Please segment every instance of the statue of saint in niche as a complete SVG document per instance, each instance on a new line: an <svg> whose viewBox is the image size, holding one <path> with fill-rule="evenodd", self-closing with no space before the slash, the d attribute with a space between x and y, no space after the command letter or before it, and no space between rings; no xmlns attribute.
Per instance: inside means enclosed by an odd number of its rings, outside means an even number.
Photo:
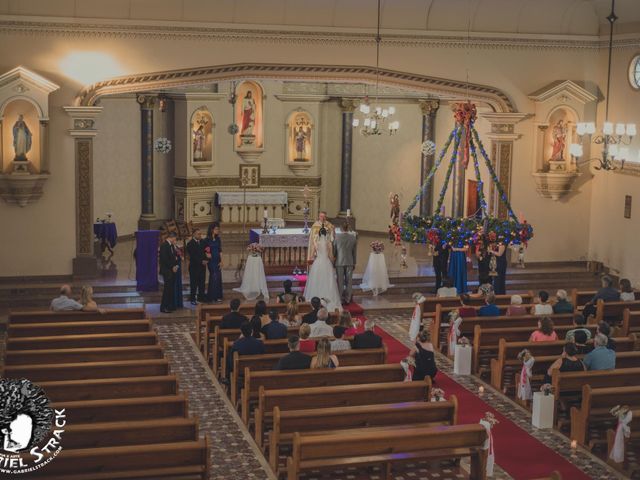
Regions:
<svg viewBox="0 0 640 480"><path fill-rule="evenodd" d="M242 117L240 133L242 137L252 137L254 136L253 132L255 124L256 112L256 106L255 101L252 97L252 92L250 89L246 94L242 101Z"/></svg>
<svg viewBox="0 0 640 480"><path fill-rule="evenodd" d="M567 130L567 125L561 118L553 127L551 134L552 134L553 147L551 156L550 161L564 161L564 152L566 144Z"/></svg>
<svg viewBox="0 0 640 480"><path fill-rule="evenodd" d="M194 115L191 127L192 137L192 157L194 162L204 162L211 161L211 149L212 119L207 111L199 110Z"/></svg>
<svg viewBox="0 0 640 480"><path fill-rule="evenodd" d="M13 145L15 153L14 161L27 161L27 154L31 148L32 144L32 134L25 122L22 114L21 113L13 127Z"/></svg>
<svg viewBox="0 0 640 480"><path fill-rule="evenodd" d="M295 147L295 155L294 162L309 162L311 158L311 141L312 127L306 115L297 115L293 129L293 135L292 135Z"/></svg>
<svg viewBox="0 0 640 480"><path fill-rule="evenodd" d="M204 157L204 153L206 134L204 130L204 125L200 124L197 129L193 133L193 157L194 161L201 161L206 160Z"/></svg>

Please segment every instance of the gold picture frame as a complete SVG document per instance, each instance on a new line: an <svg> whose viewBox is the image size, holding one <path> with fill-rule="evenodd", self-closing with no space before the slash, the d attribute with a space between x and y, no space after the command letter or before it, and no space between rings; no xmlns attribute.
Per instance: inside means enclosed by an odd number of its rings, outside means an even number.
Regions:
<svg viewBox="0 0 640 480"><path fill-rule="evenodd" d="M239 165L239 183L240 188L260 188L260 165Z"/></svg>

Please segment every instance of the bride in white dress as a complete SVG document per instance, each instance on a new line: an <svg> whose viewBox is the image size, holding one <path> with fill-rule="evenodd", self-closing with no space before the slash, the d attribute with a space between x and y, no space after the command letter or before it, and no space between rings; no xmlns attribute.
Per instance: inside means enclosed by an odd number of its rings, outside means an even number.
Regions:
<svg viewBox="0 0 640 480"><path fill-rule="evenodd" d="M309 300L314 297L319 297L330 313L337 309L342 312L341 299L338 289L335 269L332 260L333 253L332 245L328 237L326 229L322 228L315 240L316 257L309 270L306 286L304 292L305 299Z"/></svg>

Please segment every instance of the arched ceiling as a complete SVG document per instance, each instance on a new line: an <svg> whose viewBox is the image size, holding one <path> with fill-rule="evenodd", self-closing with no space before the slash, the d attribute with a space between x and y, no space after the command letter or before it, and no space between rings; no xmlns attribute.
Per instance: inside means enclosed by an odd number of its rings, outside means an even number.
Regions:
<svg viewBox="0 0 640 480"><path fill-rule="evenodd" d="M370 29L376 25L376 0L81 0L31 0L0 2L0 15L42 16L49 17L70 17L89 19L207 23L319 29L324 28ZM607 28L606 17L610 10L611 0L382 0L382 28L389 30L432 32L466 32L470 25L472 32L569 35L597 35ZM632 31L640 33L640 0L616 0L616 11L620 25L633 25Z"/></svg>

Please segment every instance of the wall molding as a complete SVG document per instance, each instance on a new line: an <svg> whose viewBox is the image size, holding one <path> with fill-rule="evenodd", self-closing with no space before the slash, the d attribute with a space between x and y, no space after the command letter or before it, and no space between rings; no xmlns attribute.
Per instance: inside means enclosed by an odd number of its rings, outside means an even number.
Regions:
<svg viewBox="0 0 640 480"><path fill-rule="evenodd" d="M235 187L240 189L238 176L219 176L215 177L200 177L194 178L174 177L174 187L185 188L222 187ZM260 187L274 187L278 186L295 187L303 187L307 185L310 187L321 187L321 177L260 177ZM248 189L250 192L252 189Z"/></svg>

